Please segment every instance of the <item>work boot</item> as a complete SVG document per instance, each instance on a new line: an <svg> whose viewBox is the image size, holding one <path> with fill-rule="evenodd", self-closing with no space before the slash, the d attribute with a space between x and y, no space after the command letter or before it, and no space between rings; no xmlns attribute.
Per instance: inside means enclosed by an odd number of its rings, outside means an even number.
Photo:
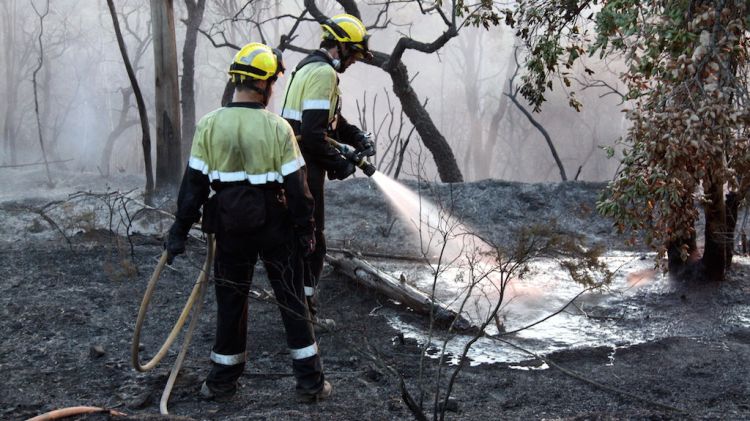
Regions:
<svg viewBox="0 0 750 421"><path fill-rule="evenodd" d="M332 393L332 385L328 381L324 381L322 387L317 391L311 393L303 390L297 389L297 396L299 401L305 403L316 403L324 400L328 398Z"/></svg>
<svg viewBox="0 0 750 421"><path fill-rule="evenodd" d="M317 334L321 333L332 332L336 330L336 323L333 319L325 318L321 318L316 316L313 318L313 322L314 332Z"/></svg>
<svg viewBox="0 0 750 421"><path fill-rule="evenodd" d="M236 393L237 389L237 385L235 384L230 385L214 386L209 386L205 380L201 386L200 395L207 400L210 400L220 402L225 402L231 400Z"/></svg>

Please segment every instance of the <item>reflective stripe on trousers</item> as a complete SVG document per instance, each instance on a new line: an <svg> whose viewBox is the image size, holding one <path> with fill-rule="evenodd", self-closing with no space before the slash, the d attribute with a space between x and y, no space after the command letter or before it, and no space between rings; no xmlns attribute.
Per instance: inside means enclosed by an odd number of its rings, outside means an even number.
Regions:
<svg viewBox="0 0 750 421"><path fill-rule="evenodd" d="M212 351L210 355L210 360L218 364L221 364L227 366L237 365L246 362L246 352L241 353L232 355L223 355Z"/></svg>
<svg viewBox="0 0 750 421"><path fill-rule="evenodd" d="M302 348L298 349L290 349L290 354L293 360L299 360L311 357L317 355L318 351L317 343L313 343L312 345Z"/></svg>

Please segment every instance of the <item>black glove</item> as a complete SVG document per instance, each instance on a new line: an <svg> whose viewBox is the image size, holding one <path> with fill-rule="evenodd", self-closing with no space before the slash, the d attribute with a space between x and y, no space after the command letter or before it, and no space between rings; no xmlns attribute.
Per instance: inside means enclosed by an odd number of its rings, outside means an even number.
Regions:
<svg viewBox="0 0 750 421"><path fill-rule="evenodd" d="M185 245L190 227L179 221L175 221L169 231L167 239L163 245L167 252L167 264L171 265L176 256L185 252Z"/></svg>
<svg viewBox="0 0 750 421"><path fill-rule="evenodd" d="M303 258L309 257L315 250L316 242L314 233L308 233L302 234L297 236L298 243L300 248L300 252Z"/></svg>
<svg viewBox="0 0 750 421"><path fill-rule="evenodd" d="M374 138L373 134L369 132L360 132L356 137L356 141L360 146L357 151L360 157L369 157L375 155L376 152Z"/></svg>
<svg viewBox="0 0 750 421"><path fill-rule="evenodd" d="M348 160L341 158L332 168L328 170L328 178L331 180L343 180L345 179L354 173L356 169L355 165Z"/></svg>

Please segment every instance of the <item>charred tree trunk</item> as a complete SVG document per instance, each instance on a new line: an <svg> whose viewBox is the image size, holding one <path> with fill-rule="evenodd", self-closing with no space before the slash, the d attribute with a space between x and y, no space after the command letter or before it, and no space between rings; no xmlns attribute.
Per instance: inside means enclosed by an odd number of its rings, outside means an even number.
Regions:
<svg viewBox="0 0 750 421"><path fill-rule="evenodd" d="M14 0L0 2L3 12L1 28L3 32L3 63L2 68L4 73L5 91L5 108L3 124L3 147L9 159L8 163L12 165L18 164L17 151L17 146L19 130L19 114L17 110L19 106L19 91L21 81L27 76L23 74L23 69L29 60L32 49L20 46L18 16L18 2Z"/></svg>
<svg viewBox="0 0 750 421"><path fill-rule="evenodd" d="M128 118L130 103L130 97L132 94L132 89L121 89L121 106L117 124L107 137L100 161L99 170L102 175L106 177L111 176L111 163L115 142L125 131L137 123L137 121Z"/></svg>
<svg viewBox="0 0 750 421"><path fill-rule="evenodd" d="M151 0L155 70L156 146L156 191L172 190L178 186L182 174L183 164L181 150L180 121L179 112L180 108L178 80L177 57L173 8L173 0Z"/></svg>
<svg viewBox="0 0 750 421"><path fill-rule="evenodd" d="M702 261L706 277L710 281L723 281L725 277L725 272L728 265L727 258L728 249L731 249L733 236L728 230L727 219L727 209L725 205L723 189L723 183L713 178L709 183L704 183L704 188L706 200L704 207L705 218L706 222L705 227L705 246Z"/></svg>
<svg viewBox="0 0 750 421"><path fill-rule="evenodd" d="M326 260L335 268L351 279L388 297L403 304L419 314L433 317L437 325L443 328L450 328L456 331L469 331L476 328L471 322L445 305L439 302L432 297L406 283L404 279L397 279L391 275L379 270L367 262L350 253L346 253L340 258L327 255Z"/></svg>
<svg viewBox="0 0 750 421"><path fill-rule="evenodd" d="M150 130L146 106L140 88L130 61L120 28L115 8L112 0L107 0L118 44L137 104L142 133L142 147L144 160L146 183L144 196L147 204L151 205L154 188L153 166L151 156L151 145Z"/></svg>
<svg viewBox="0 0 750 421"><path fill-rule="evenodd" d="M481 31L474 31L460 39L462 56L464 65L463 71L465 76L462 81L465 95L465 102L468 113L466 121L460 122L458 126L468 126L468 137L465 141L466 148L463 163L463 171L466 178L476 181L487 177L482 175L488 173L492 158L487 153L488 144L495 139L489 137L485 138L484 130L487 125L484 119L486 112L486 104L483 100L480 87L480 82L482 70L483 51L483 36Z"/></svg>
<svg viewBox="0 0 750 421"><path fill-rule="evenodd" d="M558 168L560 175L562 181L567 181L568 179L562 162L558 154L555 146L549 134L542 124L536 120L532 114L521 103L518 99L518 93L520 92L520 88L514 86L515 80L521 67L518 60L518 46L514 50L515 70L509 81L509 89L507 93L504 93L527 119L543 136Z"/></svg>
<svg viewBox="0 0 750 421"><path fill-rule="evenodd" d="M183 162L186 162L189 155L196 122L195 97L195 53L197 45L198 30L201 24L203 18L205 7L205 0L185 0L188 14L185 21L186 29L185 39L182 56L183 62L183 75L181 80L182 116L182 153Z"/></svg>
<svg viewBox="0 0 750 421"><path fill-rule="evenodd" d="M667 249L668 268L669 274L678 278L684 277L687 271L695 262L694 256L697 254L697 246L696 235L694 234L688 238L680 239L670 242ZM682 253L682 248L686 248L687 254L687 258L683 260Z"/></svg>
<svg viewBox="0 0 750 421"><path fill-rule="evenodd" d="M728 247L726 247L725 262L725 269L729 269L732 263L734 252L734 235L736 228L740 201L736 192L729 192L725 198L727 232L731 239Z"/></svg>
<svg viewBox="0 0 750 421"><path fill-rule="evenodd" d="M451 147L435 125L431 117L412 88L410 83L406 66L399 61L396 67L388 72L393 83L394 92L399 99L404 112L415 127L427 149L432 153L441 182L463 182L463 177ZM378 60L378 54L375 59Z"/></svg>
<svg viewBox="0 0 750 421"><path fill-rule="evenodd" d="M47 156L45 149L40 112L38 93L38 88L37 77L44 64L44 52L42 39L44 32L44 20L49 12L49 1L47 1L45 11L43 12L38 11L33 3L31 4L39 19L40 29L37 40L39 51L39 61L37 66L34 70L32 76L34 107L37 125L37 132L43 160L45 164L46 173L49 187L53 187Z"/></svg>
<svg viewBox="0 0 750 421"><path fill-rule="evenodd" d="M502 96L499 101L498 107L496 111L492 116L490 123L486 143L485 141L486 147L480 151L476 159L484 158L485 163L477 174L477 179L484 179L492 177L492 170L497 167L494 158L496 149L498 142L500 125L508 109L509 102L506 96Z"/></svg>
<svg viewBox="0 0 750 421"><path fill-rule="evenodd" d="M567 181L568 179L562 162L553 143L549 134L542 124L537 121L534 117L520 102L515 94L506 94L513 103L536 129L540 132L544 138L556 164L562 181Z"/></svg>

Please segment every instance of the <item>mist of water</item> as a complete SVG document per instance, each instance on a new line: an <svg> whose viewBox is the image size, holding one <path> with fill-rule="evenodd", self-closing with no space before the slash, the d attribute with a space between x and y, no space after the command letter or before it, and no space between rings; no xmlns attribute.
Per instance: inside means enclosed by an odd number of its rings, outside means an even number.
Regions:
<svg viewBox="0 0 750 421"><path fill-rule="evenodd" d="M432 292L435 298L457 311L462 309L462 314L474 323L481 323L491 316L493 309L501 299L512 307L515 313L541 310L542 290L528 283L511 282L510 273L500 270L497 249L481 239L472 228L462 222L452 214L450 207L446 205L438 205L400 183L377 171L372 178L394 208L419 240L419 254L431 261L431 270L424 270L428 275L419 276L418 287L427 292ZM505 310L510 309L506 303Z"/></svg>
<svg viewBox="0 0 750 421"><path fill-rule="evenodd" d="M655 311L641 307L645 304L663 305L661 300L650 301L646 296L672 294L672 285L652 270L654 260L632 252L609 252L601 259L615 275L607 290L592 292L577 297L575 305L568 305L571 299L579 294L583 287L571 280L569 274L552 259L539 259L528 264L528 271L523 278L510 278L496 270L494 248L473 234L471 227L463 223L444 206L438 205L378 171L372 179L419 240L420 254L432 260L431 267L391 262L383 262L384 270L401 273L418 288L428 293L432 292L435 299L456 310L464 303L462 314L474 323L485 321L500 298L500 285L506 283L499 318L506 332L524 328L512 337L518 344L541 354L577 346L611 346L614 352L618 348L655 339L669 332L694 329L689 323L675 324L668 318L654 318L654 323L646 323L638 329L632 329L633 320L645 320L643 314ZM529 358L524 354L487 339L481 339L472 346L469 356L474 363L513 362ZM429 346L435 346L435 338L429 339L420 328L409 324L394 316L390 321L395 328ZM458 356L469 338L460 336L448 339L447 352ZM730 313L731 320L747 321L748 307L744 306ZM526 327L564 308L566 310L531 328ZM492 323L487 330L488 335L496 332L496 327ZM678 302L671 311L683 311Z"/></svg>

